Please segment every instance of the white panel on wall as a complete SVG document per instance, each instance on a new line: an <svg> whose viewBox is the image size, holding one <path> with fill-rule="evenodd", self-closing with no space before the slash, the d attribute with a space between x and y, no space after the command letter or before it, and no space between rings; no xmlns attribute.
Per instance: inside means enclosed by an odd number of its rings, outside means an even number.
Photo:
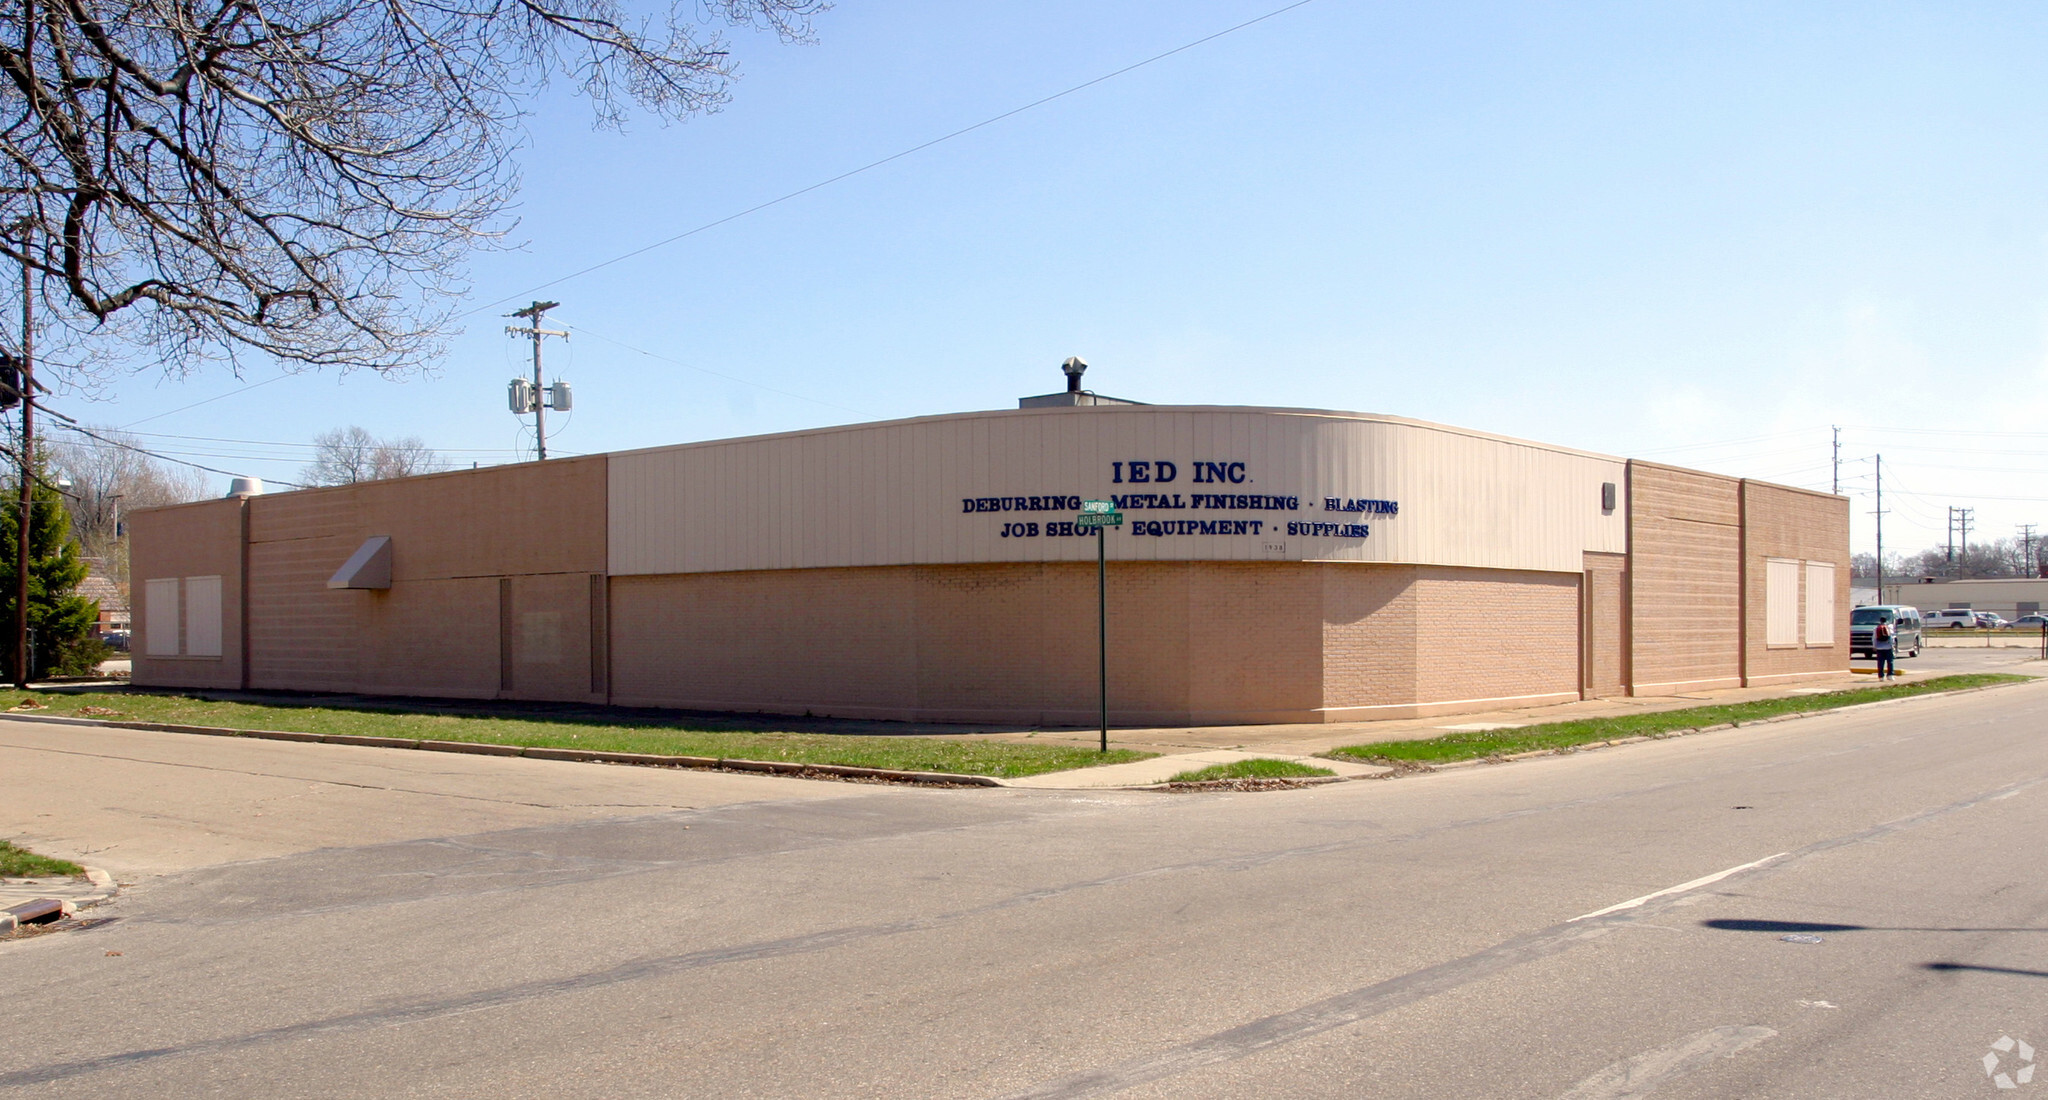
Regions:
<svg viewBox="0 0 2048 1100"><path fill-rule="evenodd" d="M1807 562L1805 566L1805 639L1808 645L1818 647L1834 645L1835 597L1835 566L1831 563Z"/></svg>
<svg viewBox="0 0 2048 1100"><path fill-rule="evenodd" d="M1119 560L1337 560L1579 572L1585 551L1623 552L1627 508L1601 512L1601 483L1624 483L1622 460L1396 418L1296 410L1147 406L1102 406L962 414L617 453L609 460L610 566L615 575L963 562L1088 560L1094 556L1093 538L1069 533L1078 500L1121 500L1127 524L1108 535L1108 553Z"/></svg>
<svg viewBox="0 0 2048 1100"><path fill-rule="evenodd" d="M1766 563L1766 644L1770 646L1795 646L1799 644L1800 579L1801 562L1769 558Z"/></svg>
<svg viewBox="0 0 2048 1100"><path fill-rule="evenodd" d="M145 580L144 597L145 626L144 653L148 656L174 656L179 654L179 631L180 615L178 578L158 578Z"/></svg>
<svg viewBox="0 0 2048 1100"><path fill-rule="evenodd" d="M184 578L185 654L189 656L218 657L222 655L222 578L218 575Z"/></svg>

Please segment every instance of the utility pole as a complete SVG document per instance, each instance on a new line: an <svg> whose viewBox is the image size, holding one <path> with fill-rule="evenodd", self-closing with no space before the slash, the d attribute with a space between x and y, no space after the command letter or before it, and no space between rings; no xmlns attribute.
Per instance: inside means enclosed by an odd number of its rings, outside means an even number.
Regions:
<svg viewBox="0 0 2048 1100"><path fill-rule="evenodd" d="M543 461L547 458L544 412L549 403L548 392L543 385L542 360L542 343L545 336L554 336L567 339L570 333L562 330L547 330L539 326L546 311L558 307L560 303L549 301L535 301L527 307L507 316L528 320L529 326L508 326L505 331L509 334L530 336L532 343L533 378L530 409L514 411L531 411L535 416L537 459ZM557 409L568 407L564 401L556 405Z"/></svg>
<svg viewBox="0 0 2048 1100"><path fill-rule="evenodd" d="M2023 524L2018 527L2023 543L2022 553L2020 565L2022 576L2034 576L2038 572L2035 562L2033 546L2036 524Z"/></svg>
<svg viewBox="0 0 2048 1100"><path fill-rule="evenodd" d="M1885 511L1882 506L1882 455L1875 456L1876 520L1876 561L1878 600L1880 604L1886 603L1885 586L1885 564L1883 555L1882 518Z"/></svg>
<svg viewBox="0 0 2048 1100"><path fill-rule="evenodd" d="M1949 576L1953 576L1955 571L1955 548L1956 510L1954 506L1947 506L1947 545L1945 561L1945 571Z"/></svg>
<svg viewBox="0 0 2048 1100"><path fill-rule="evenodd" d="M1832 427L1833 437L1833 490L1834 495L1840 495L1840 430L1839 426Z"/></svg>
<svg viewBox="0 0 2048 1100"><path fill-rule="evenodd" d="M1955 508L1958 531L1958 540L1961 550L1963 567L1966 572L1970 570L1968 555L1968 532L1973 516L1974 509L1968 508Z"/></svg>
<svg viewBox="0 0 2048 1100"><path fill-rule="evenodd" d="M20 397L22 425L19 453L20 469L15 605L17 621L16 625L14 682L17 689L27 689L30 677L28 612L33 465L33 301L32 278L33 269L29 257L30 230L26 220L23 224L22 252Z"/></svg>

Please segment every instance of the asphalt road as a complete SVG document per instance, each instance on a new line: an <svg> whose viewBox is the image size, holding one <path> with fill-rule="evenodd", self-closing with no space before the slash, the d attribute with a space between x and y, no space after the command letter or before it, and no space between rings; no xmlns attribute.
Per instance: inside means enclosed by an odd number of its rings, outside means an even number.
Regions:
<svg viewBox="0 0 2048 1100"><path fill-rule="evenodd" d="M2048 1079L2000 1091L1987 1071L2020 1073L2020 1041L2048 1048L2048 904L2040 839L2048 822L2047 682L1568 756L1295 792L1223 795L911 789L694 774L110 731L63 733L0 721L0 827L67 839L137 883L91 928L0 943L0 1094L29 1096L1520 1097L2023 1097Z"/></svg>
<svg viewBox="0 0 2048 1100"><path fill-rule="evenodd" d="M2040 651L2032 647L1982 647L1966 646L1932 646L1924 648L1919 656L1902 659L1895 662L1900 672L1944 675L1969 672L2030 671L2038 676ZM1875 669L1875 659L1858 658L1852 661L1852 667L1860 669Z"/></svg>

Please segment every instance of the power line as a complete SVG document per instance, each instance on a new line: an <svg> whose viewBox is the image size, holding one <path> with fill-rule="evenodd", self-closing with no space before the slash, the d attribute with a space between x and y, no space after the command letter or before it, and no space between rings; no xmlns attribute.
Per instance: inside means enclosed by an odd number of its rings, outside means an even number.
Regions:
<svg viewBox="0 0 2048 1100"><path fill-rule="evenodd" d="M1297 0L1281 7L1052 94L745 209L524 290L488 302L454 316L458 320L479 314L511 301L622 262L792 200L1093 87L1307 5L1316 0ZM253 390L293 376L291 371L263 381L252 383L207 399L136 420L125 427L132 427ZM683 363L619 343L622 348L688 367ZM763 386L759 387L804 400L814 400ZM757 385L742 379L732 378L744 384Z"/></svg>
<svg viewBox="0 0 2048 1100"><path fill-rule="evenodd" d="M291 448L317 451L320 445L315 443L243 439L146 432L129 432L125 429L120 429L125 433L149 438ZM515 448L454 448L432 447L437 453L446 454L465 453L488 454L515 454L520 452Z"/></svg>
<svg viewBox="0 0 2048 1100"><path fill-rule="evenodd" d="M103 443L164 461L230 477L244 476L234 471L225 470L176 458L125 442L104 436L75 424L62 425L65 430L78 433ZM271 482L293 488L310 488L305 485L272 477Z"/></svg>
<svg viewBox="0 0 2048 1100"><path fill-rule="evenodd" d="M746 379L706 368L664 355L643 349L593 331L584 326L558 321L574 332L597 339L634 353L682 367L694 371L792 398L817 404L862 416L875 415L867 410L857 409L783 390Z"/></svg>
<svg viewBox="0 0 2048 1100"><path fill-rule="evenodd" d="M294 376L290 371L264 381L251 383L230 391L181 407L152 415L133 422L126 426L122 430L207 404L253 390Z"/></svg>
<svg viewBox="0 0 2048 1100"><path fill-rule="evenodd" d="M466 318L666 246L811 193L1058 100L1315 2L1311 0L1297 0L1274 10L1065 89L809 185L562 276L478 306L456 315L456 319Z"/></svg>

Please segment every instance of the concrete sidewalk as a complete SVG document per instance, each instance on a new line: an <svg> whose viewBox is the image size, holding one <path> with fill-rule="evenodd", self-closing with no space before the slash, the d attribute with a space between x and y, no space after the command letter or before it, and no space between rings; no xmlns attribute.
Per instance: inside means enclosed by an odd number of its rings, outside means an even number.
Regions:
<svg viewBox="0 0 2048 1100"><path fill-rule="evenodd" d="M1422 718L1307 725L1111 728L1111 747L1161 753L1177 760L1226 749L1248 756L1289 759L1306 758L1342 746L1379 741L1422 740L1464 730L1499 728L1745 702L1848 689L1873 684L1870 676L1859 671L1822 680L1791 684L1694 692L1673 696L1603 698L1536 707L1515 708ZM977 733L974 738L1093 746L1099 734L1091 729ZM2048 661L2003 662L1985 670L2048 677ZM1922 672L1902 671L1895 682L1906 683L1954 674L1954 669ZM1311 762L1330 767L1326 759Z"/></svg>
<svg viewBox="0 0 2048 1100"><path fill-rule="evenodd" d="M1145 787L1163 782L1182 772L1251 759L1282 759L1328 770L1343 778L1370 778L1389 773L1395 769L1353 761L1344 761L1294 754L1213 749L1199 752L1165 755L1131 763L1050 773L1003 781L1003 786L1045 789L1091 789Z"/></svg>

